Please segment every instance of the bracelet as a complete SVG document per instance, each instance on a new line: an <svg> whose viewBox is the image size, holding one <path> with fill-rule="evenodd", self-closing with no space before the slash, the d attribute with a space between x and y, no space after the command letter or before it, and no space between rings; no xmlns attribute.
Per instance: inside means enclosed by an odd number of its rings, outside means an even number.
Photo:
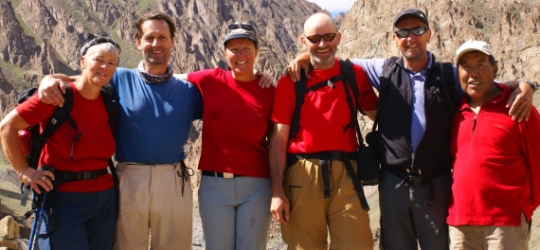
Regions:
<svg viewBox="0 0 540 250"><path fill-rule="evenodd" d="M31 178L30 179L28 183L29 186L31 182L39 175L41 171L37 170L39 171L36 171L36 174Z"/></svg>
<svg viewBox="0 0 540 250"><path fill-rule="evenodd" d="M540 85L537 82L533 81L526 81L526 83L530 85L533 90L533 94L534 93L539 89L540 89Z"/></svg>
<svg viewBox="0 0 540 250"><path fill-rule="evenodd" d="M19 181L21 181L21 178L23 174L29 167L25 167L19 174L18 177Z"/></svg>

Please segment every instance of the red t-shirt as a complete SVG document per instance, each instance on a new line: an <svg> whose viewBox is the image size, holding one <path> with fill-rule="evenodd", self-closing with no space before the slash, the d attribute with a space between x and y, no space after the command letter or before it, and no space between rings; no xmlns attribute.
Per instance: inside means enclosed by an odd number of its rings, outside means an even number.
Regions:
<svg viewBox="0 0 540 250"><path fill-rule="evenodd" d="M355 152L358 146L355 126L351 121L351 112L347 101L343 84L341 81L334 83L334 88L328 86L317 89L306 94L302 105L298 132L289 142L288 153L312 153L326 151L336 151ZM277 123L292 125L295 108L295 88L290 76L280 78L278 83L271 120ZM370 85L363 69L357 65L353 66L359 93L358 101L363 111L370 111L375 110L378 98ZM327 70L311 70L309 73L311 77L306 84L308 88L322 81L341 74L339 60L335 59L335 66Z"/></svg>
<svg viewBox="0 0 540 250"><path fill-rule="evenodd" d="M268 147L267 137L269 128L269 119L273 104L275 88L264 89L258 86L259 79L247 82L238 81L233 78L231 72L217 68L189 73L188 80L200 89L203 100L203 116L202 145L199 169L209 171L228 172L240 175L265 178L269 178Z"/></svg>
<svg viewBox="0 0 540 250"><path fill-rule="evenodd" d="M540 203L540 158L537 154L540 150L540 115L534 107L530 114L529 120L518 123L509 117L506 105L510 92L508 87L500 85L504 92L482 105L478 114L474 113L467 102L467 97L464 98L458 112L453 120L451 150L455 160L453 173L452 196L449 206L448 224L454 226L470 225L483 226L520 226L522 211L529 221L533 212Z"/></svg>
<svg viewBox="0 0 540 250"><path fill-rule="evenodd" d="M47 164L53 166L56 170L69 171L84 171L97 170L107 168L108 164L108 159L115 153L115 142L108 121L108 115L103 101L101 96L93 100L88 100L82 97L74 85L70 82L73 92L74 99L72 109L70 115L75 122L81 135L77 142L73 142L77 132L66 120L52 136L48 138L41 155L39 162L40 166ZM48 123L56 108L55 106L43 103L35 96L15 108L19 115L30 125L40 123L40 129L43 130L44 125ZM66 192L91 192L107 190L113 186L112 176L108 174L102 176L95 180L76 181L64 183L59 187L59 191ZM73 149L73 159L69 158Z"/></svg>

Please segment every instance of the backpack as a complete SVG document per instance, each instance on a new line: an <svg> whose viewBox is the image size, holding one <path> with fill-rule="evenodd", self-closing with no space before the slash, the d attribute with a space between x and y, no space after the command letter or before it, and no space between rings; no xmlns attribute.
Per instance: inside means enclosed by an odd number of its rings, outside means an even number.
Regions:
<svg viewBox="0 0 540 250"><path fill-rule="evenodd" d="M68 84L65 84L64 105L56 108L52 116L43 128L43 132L40 134L40 123L25 129L29 140L22 140L23 144L28 144L23 146L27 151L25 156L29 167L38 169L39 159L44 146L48 138L55 133L64 122L68 122L71 127L78 131L77 125L70 115L74 100L72 87ZM117 111L117 104L112 86L108 84L101 89L101 95L103 100L109 117L108 121L113 135L116 127ZM23 90L18 96L17 104L22 104L37 92L38 87L34 86ZM115 189L115 194L118 202L119 193L118 190L118 177L111 157L108 160L108 167L113 177ZM25 207L30 188L21 184L21 188L23 192L21 203ZM34 210L37 205L34 197L32 207ZM79 132L75 140L81 136Z"/></svg>
<svg viewBox="0 0 540 250"><path fill-rule="evenodd" d="M379 169L378 162L371 158L371 150L364 143L357 117L357 111L360 111L364 116L365 114L357 102L359 96L359 92L353 68L353 63L349 60L344 61L339 59L341 70L341 74L315 84L307 89L307 79L305 71L301 73L301 79L295 83L295 109L289 137L289 140L298 133L301 107L304 102L305 95L310 92L328 86L334 88L334 82L341 81L344 86L347 101L351 114L351 122L356 127L356 131L359 147L356 153L357 166L357 172L356 174L349 160L344 161L345 168L352 181L363 209L367 211L370 209L361 184L369 185L373 185L373 177L378 182L378 173ZM366 171L368 165L376 168L376 177ZM323 182L323 186L325 186L325 172L322 173ZM353 94L354 100L350 95L349 88ZM325 187L325 198L327 192ZM289 162L287 165L290 166Z"/></svg>

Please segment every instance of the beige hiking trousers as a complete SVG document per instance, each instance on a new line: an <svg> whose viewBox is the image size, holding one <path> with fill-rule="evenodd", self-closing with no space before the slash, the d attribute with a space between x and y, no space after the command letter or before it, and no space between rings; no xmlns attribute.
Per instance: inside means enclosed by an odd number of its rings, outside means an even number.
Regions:
<svg viewBox="0 0 540 250"><path fill-rule="evenodd" d="M116 165L119 178L120 200L119 216L117 224L115 240L113 250L148 250L150 245L151 250L191 249L192 229L192 191L190 181L184 182L183 174L180 167L180 163L163 165L145 165L127 162L121 162Z"/></svg>

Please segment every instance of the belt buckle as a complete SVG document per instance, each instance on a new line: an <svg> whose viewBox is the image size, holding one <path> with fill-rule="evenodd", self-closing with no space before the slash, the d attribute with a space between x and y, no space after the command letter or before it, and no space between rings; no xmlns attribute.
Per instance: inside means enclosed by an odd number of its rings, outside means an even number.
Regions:
<svg viewBox="0 0 540 250"><path fill-rule="evenodd" d="M232 173L227 172L223 172L223 178L228 179L233 178L234 176L234 174Z"/></svg>
<svg viewBox="0 0 540 250"><path fill-rule="evenodd" d="M89 171L86 171L82 172L80 176L82 177L81 180L88 180L92 179L92 173L89 172Z"/></svg>

